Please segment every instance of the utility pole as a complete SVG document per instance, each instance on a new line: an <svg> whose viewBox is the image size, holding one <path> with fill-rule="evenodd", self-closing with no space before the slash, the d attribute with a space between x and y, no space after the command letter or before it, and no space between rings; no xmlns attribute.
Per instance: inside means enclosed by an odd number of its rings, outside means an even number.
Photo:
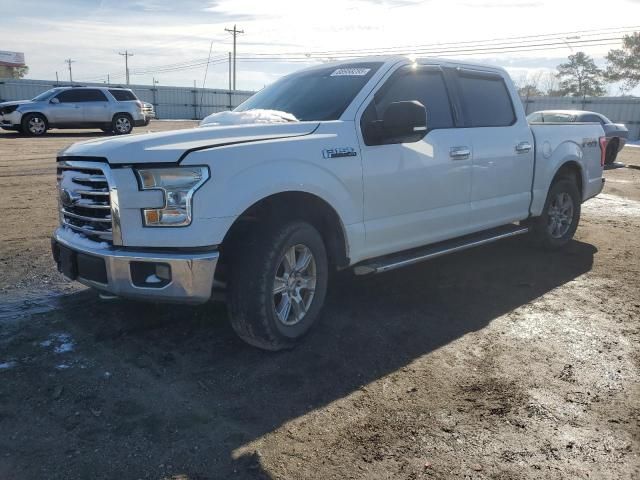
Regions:
<svg viewBox="0 0 640 480"><path fill-rule="evenodd" d="M56 78L56 86L58 86L59 82L58 73L56 70L55 74Z"/></svg>
<svg viewBox="0 0 640 480"><path fill-rule="evenodd" d="M236 67L237 59L236 52L237 34L244 34L244 30L237 30L235 23L233 29L224 28L225 30L233 35L233 89L235 92L236 86Z"/></svg>
<svg viewBox="0 0 640 480"><path fill-rule="evenodd" d="M107 74L107 84L110 85L110 74Z"/></svg>
<svg viewBox="0 0 640 480"><path fill-rule="evenodd" d="M126 80L126 84L129 85L130 81L129 69L128 64L128 58L134 55L133 53L129 53L126 49L124 53L119 52L119 56L120 55L125 57L125 66Z"/></svg>
<svg viewBox="0 0 640 480"><path fill-rule="evenodd" d="M231 91L232 89L232 53L230 52L228 52L228 69L229 83L228 90Z"/></svg>
<svg viewBox="0 0 640 480"><path fill-rule="evenodd" d="M73 82L72 73L72 69L71 64L76 62L69 58L70 59L66 59L65 61L68 65L69 74L70 82Z"/></svg>

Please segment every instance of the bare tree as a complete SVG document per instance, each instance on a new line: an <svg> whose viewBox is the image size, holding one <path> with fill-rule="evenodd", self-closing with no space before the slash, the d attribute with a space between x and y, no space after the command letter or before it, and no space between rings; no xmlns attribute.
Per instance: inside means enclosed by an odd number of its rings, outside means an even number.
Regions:
<svg viewBox="0 0 640 480"><path fill-rule="evenodd" d="M551 71L545 71L541 77L540 88L546 95L551 96L559 96L559 82L557 77L555 73Z"/></svg>

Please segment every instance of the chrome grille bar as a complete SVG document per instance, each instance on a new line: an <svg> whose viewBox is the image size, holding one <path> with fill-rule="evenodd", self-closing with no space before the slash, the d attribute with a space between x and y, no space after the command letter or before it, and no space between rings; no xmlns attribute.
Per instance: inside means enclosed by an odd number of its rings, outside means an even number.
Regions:
<svg viewBox="0 0 640 480"><path fill-rule="evenodd" d="M74 162L58 162L58 181L60 197L59 208L61 220L61 224L94 240L105 241L113 243L113 228L112 209L108 166L103 167L83 162L78 165Z"/></svg>

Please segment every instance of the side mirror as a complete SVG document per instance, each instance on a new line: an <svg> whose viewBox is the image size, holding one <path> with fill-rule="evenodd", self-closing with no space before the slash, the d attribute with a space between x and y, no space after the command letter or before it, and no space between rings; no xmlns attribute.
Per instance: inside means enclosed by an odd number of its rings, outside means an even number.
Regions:
<svg viewBox="0 0 640 480"><path fill-rule="evenodd" d="M383 135L387 140L397 140L392 143L405 143L418 141L425 135L427 128L427 113L424 105L417 101L403 101L390 103L384 112L382 125Z"/></svg>
<svg viewBox="0 0 640 480"><path fill-rule="evenodd" d="M60 101L57 97L50 100L51 105L52 104L59 104L60 102Z"/></svg>

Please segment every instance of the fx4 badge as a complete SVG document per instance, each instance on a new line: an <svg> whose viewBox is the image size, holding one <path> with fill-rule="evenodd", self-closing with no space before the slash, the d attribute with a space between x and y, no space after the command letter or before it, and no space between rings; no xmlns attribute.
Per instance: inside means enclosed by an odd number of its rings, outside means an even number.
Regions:
<svg viewBox="0 0 640 480"><path fill-rule="evenodd" d="M348 157L357 156L357 153L354 148L350 147L335 147L337 148L325 149L322 151L323 157L326 159L344 157Z"/></svg>

